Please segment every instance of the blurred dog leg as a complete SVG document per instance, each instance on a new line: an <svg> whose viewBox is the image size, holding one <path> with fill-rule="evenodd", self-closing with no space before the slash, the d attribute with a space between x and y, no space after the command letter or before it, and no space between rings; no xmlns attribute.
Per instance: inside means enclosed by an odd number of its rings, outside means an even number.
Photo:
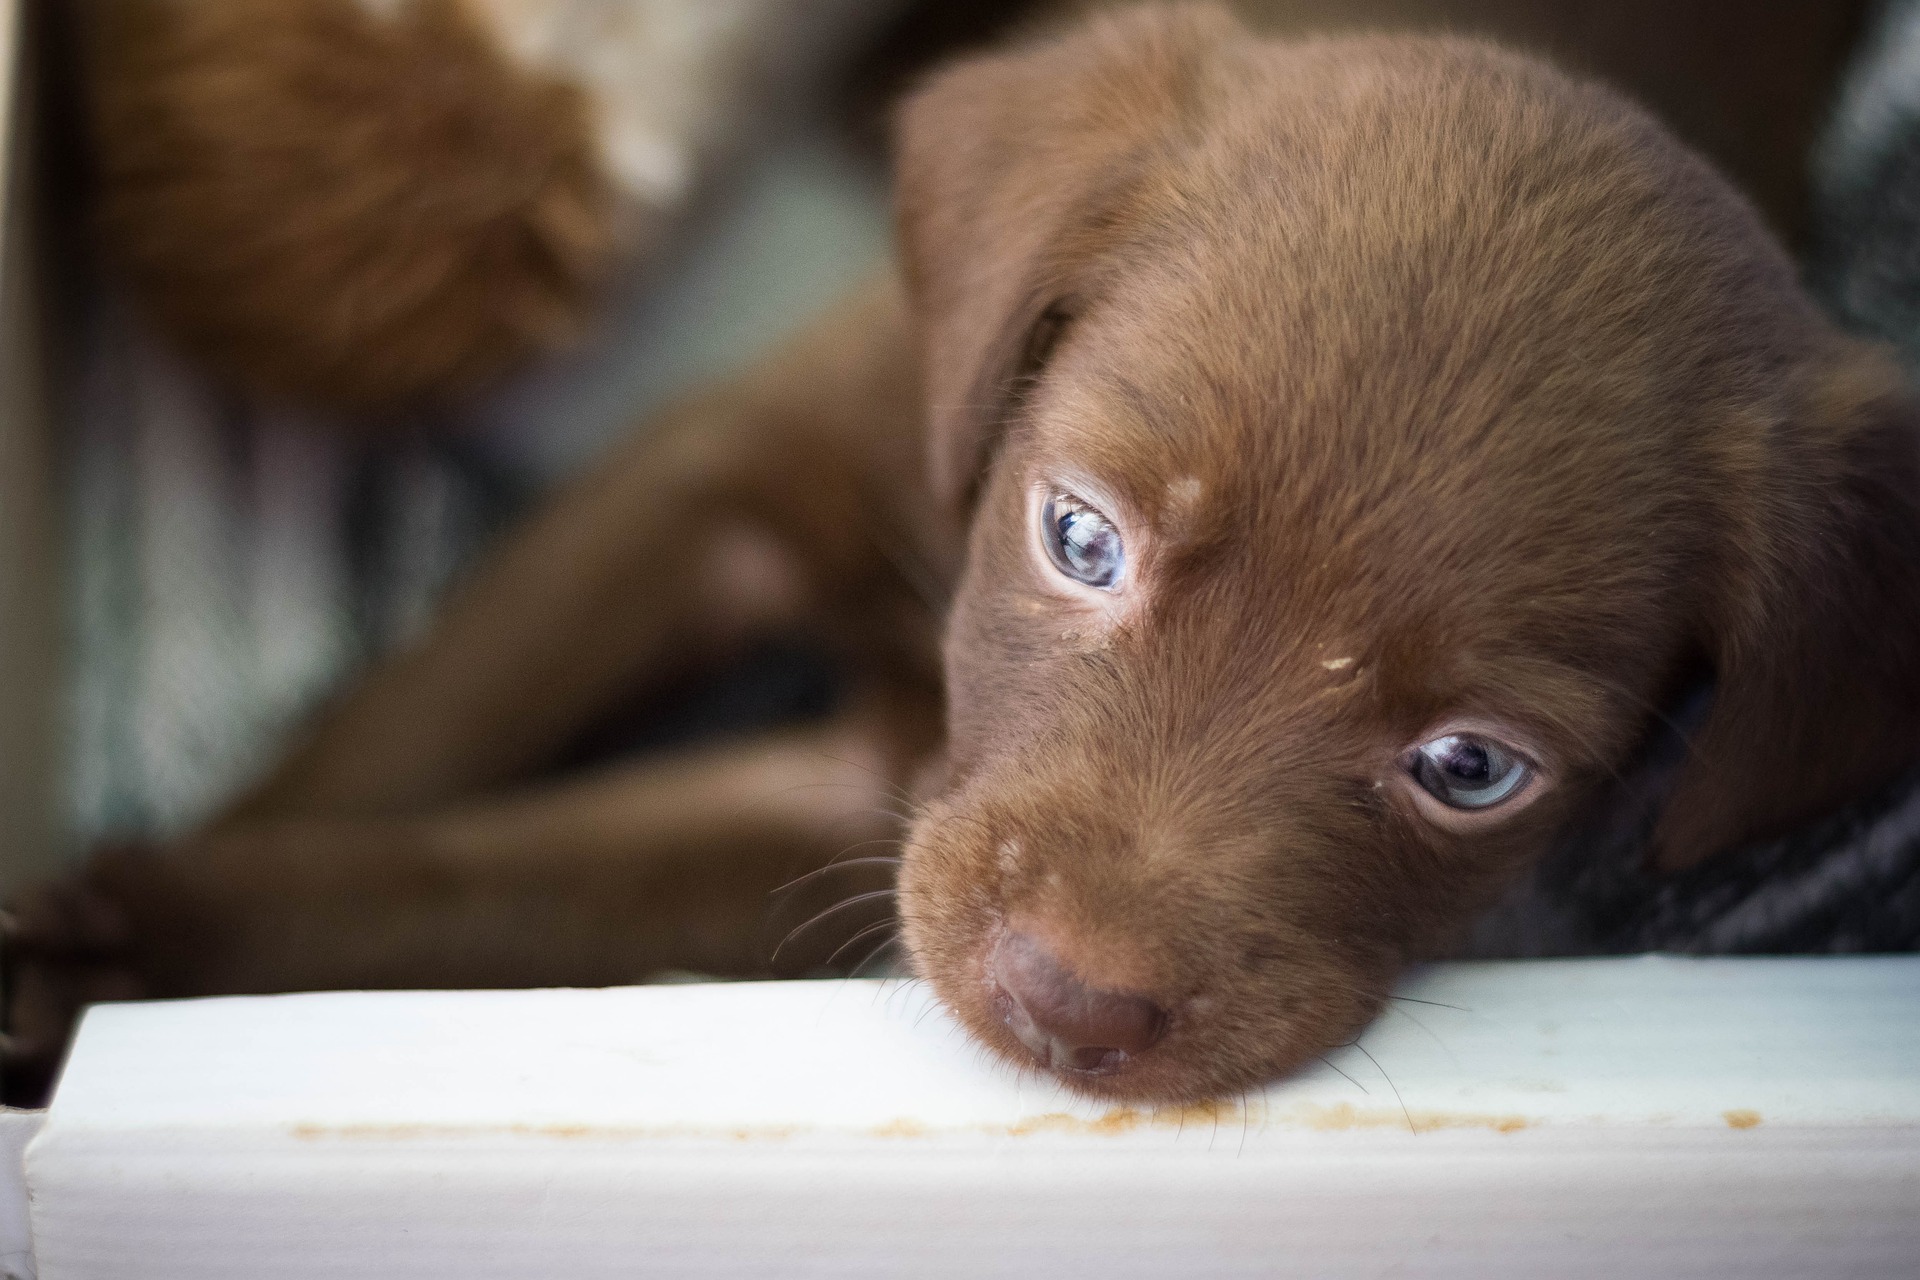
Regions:
<svg viewBox="0 0 1920 1280"><path fill-rule="evenodd" d="M617 984L672 970L748 976L793 972L852 965L878 944L890 908L893 853L921 710L908 703L869 702L825 724L618 767L421 816L289 819L240 824L165 850L121 849L98 856L75 877L44 886L14 904L9 956L13 969L9 1067L45 1074L81 1006L99 999L316 989ZM799 930L783 949L782 934L859 893L869 895Z"/></svg>
<svg viewBox="0 0 1920 1280"><path fill-rule="evenodd" d="M854 673L889 671L932 689L938 674L927 667L937 620L926 596L944 590L940 548L923 507L906 325L891 286L882 284L841 307L746 377L670 412L593 473L555 496L454 599L420 645L387 661L323 716L282 766L214 826L288 815L416 812L524 777L560 752L597 714L674 673L689 654L716 660L771 628L812 628L840 649Z"/></svg>

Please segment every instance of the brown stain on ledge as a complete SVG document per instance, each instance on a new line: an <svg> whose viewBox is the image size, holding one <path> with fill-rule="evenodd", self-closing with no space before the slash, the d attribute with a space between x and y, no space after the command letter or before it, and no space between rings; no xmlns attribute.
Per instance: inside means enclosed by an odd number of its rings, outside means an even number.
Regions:
<svg viewBox="0 0 1920 1280"><path fill-rule="evenodd" d="M985 1131L1014 1138L1045 1134L1115 1138L1150 1126L1157 1130L1214 1129L1250 1124L1261 1129L1305 1128L1322 1132L1380 1129L1419 1132L1466 1129L1511 1133L1530 1128L1535 1122L1522 1115L1421 1111L1387 1107L1360 1108L1351 1104L1303 1105L1272 1113L1262 1108L1256 1114L1234 1103L1205 1102L1148 1111L1118 1106L1090 1119L1061 1111L1036 1115ZM394 1142L512 1136L568 1141L630 1141L638 1139L728 1139L738 1142L781 1142L808 1131L805 1126L776 1126L715 1129L693 1126L607 1126L576 1124L529 1125L327 1124L292 1125L291 1136L304 1142L349 1141ZM899 1117L864 1130L868 1137L896 1140L938 1137L943 1131L909 1117ZM1745 1129L1762 1123L1758 1112L1741 1110L1722 1113L1729 1127Z"/></svg>
<svg viewBox="0 0 1920 1280"><path fill-rule="evenodd" d="M1159 1127L1173 1127L1181 1131L1190 1126L1218 1126L1223 1122L1245 1122L1248 1114L1242 1104L1226 1103L1215 1101L1202 1101L1175 1107L1158 1109L1154 1112L1153 1121Z"/></svg>
<svg viewBox="0 0 1920 1280"><path fill-rule="evenodd" d="M1096 1118L1087 1119L1064 1113L1049 1113L1028 1118L1007 1127L1005 1132L1012 1136L1025 1136L1037 1133L1060 1133L1105 1136L1115 1136L1129 1132L1139 1127L1146 1118L1140 1111L1125 1107L1111 1110Z"/></svg>
<svg viewBox="0 0 1920 1280"><path fill-rule="evenodd" d="M1347 1102L1331 1106L1303 1105L1286 1113L1286 1117L1320 1132L1380 1128L1409 1129L1416 1133L1448 1129L1485 1129L1501 1133L1511 1133L1530 1128L1533 1122L1523 1115L1418 1111L1383 1108L1360 1109Z"/></svg>
<svg viewBox="0 0 1920 1280"><path fill-rule="evenodd" d="M1027 1118L1003 1130L1016 1137L1045 1133L1090 1136L1119 1136L1149 1124L1157 1129L1214 1128L1252 1122L1256 1128L1306 1128L1322 1132L1380 1129L1411 1130L1415 1133L1440 1130L1483 1129L1499 1133L1513 1133L1532 1127L1535 1122L1524 1115L1511 1114L1411 1111L1394 1108L1360 1108L1344 1103L1330 1106L1304 1105L1276 1113L1249 1114L1246 1108L1233 1104L1206 1102L1177 1107L1156 1109L1149 1114L1130 1108L1117 1108L1091 1120L1065 1113L1051 1113Z"/></svg>
<svg viewBox="0 0 1920 1280"><path fill-rule="evenodd" d="M738 1142L787 1140L802 1132L802 1126L769 1126L758 1128L709 1129L693 1127L602 1126L578 1124L527 1125L357 1124L333 1125L308 1123L292 1125L289 1132L295 1139L308 1142L343 1141L400 1142L424 1140L468 1139L503 1136L532 1137L564 1141L699 1138L723 1137Z"/></svg>
<svg viewBox="0 0 1920 1280"><path fill-rule="evenodd" d="M1735 1109L1722 1112L1723 1118L1728 1126L1735 1129L1749 1129L1759 1126L1762 1122L1762 1117L1759 1112L1749 1109Z"/></svg>

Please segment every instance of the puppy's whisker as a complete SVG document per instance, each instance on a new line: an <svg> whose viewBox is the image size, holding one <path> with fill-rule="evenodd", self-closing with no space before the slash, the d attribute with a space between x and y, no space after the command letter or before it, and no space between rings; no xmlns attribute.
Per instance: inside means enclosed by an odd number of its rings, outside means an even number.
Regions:
<svg viewBox="0 0 1920 1280"><path fill-rule="evenodd" d="M859 977L862 970L872 963L885 957L890 950L902 945L902 940L898 935L881 940L880 944L871 950L850 972L850 977Z"/></svg>
<svg viewBox="0 0 1920 1280"><path fill-rule="evenodd" d="M848 859L843 856L799 876L769 892L769 897L784 894L831 872L864 866L886 864L898 866L901 861L900 857L887 855L871 855ZM893 843L889 840L864 841L850 849L878 843Z"/></svg>
<svg viewBox="0 0 1920 1280"><path fill-rule="evenodd" d="M1465 1013L1473 1013L1471 1008L1449 1003L1388 993L1383 996L1351 983L1330 977L1323 979L1327 984L1367 1001L1378 999L1392 1002L1423 1005L1447 1009ZM1282 952L1259 952L1262 959L1285 959L1288 953ZM1335 1047L1350 1047L1350 1043L1333 1046Z"/></svg>
<svg viewBox="0 0 1920 1280"><path fill-rule="evenodd" d="M891 932L897 927L896 922L890 917L884 920L875 922L859 930L837 947L827 958L823 965L829 968L852 946L878 932Z"/></svg>
<svg viewBox="0 0 1920 1280"><path fill-rule="evenodd" d="M858 849L879 845L895 847L899 847L899 840L895 837L880 837L861 841L847 847L821 867L822 870L865 863L889 862L898 865L904 860L899 854L864 855L856 860L846 856Z"/></svg>
<svg viewBox="0 0 1920 1280"><path fill-rule="evenodd" d="M1370 1095L1370 1091L1355 1078L1330 1060L1324 1053L1317 1055L1318 1060L1352 1084L1364 1094Z"/></svg>
<svg viewBox="0 0 1920 1280"><path fill-rule="evenodd" d="M777 961L784 948L800 935L833 915L866 902L895 896L896 890L892 888L860 893L826 908L789 932L776 947L769 958L769 963Z"/></svg>
<svg viewBox="0 0 1920 1280"><path fill-rule="evenodd" d="M1354 1048L1364 1055L1387 1082L1403 1112L1404 1117L1411 1133L1417 1134L1419 1130L1412 1120L1411 1115L1397 1086L1375 1056L1361 1042L1357 1036L1347 1047Z"/></svg>
<svg viewBox="0 0 1920 1280"><path fill-rule="evenodd" d="M889 836L872 838L860 841L846 847L825 865L848 865L850 861L845 856L857 849L878 845L898 846L898 838ZM882 859L898 863L903 859L898 855L866 855L870 859Z"/></svg>
<svg viewBox="0 0 1920 1280"><path fill-rule="evenodd" d="M869 775L882 784L893 798L907 804L910 808L914 807L913 797L895 780L869 766L821 751L822 757Z"/></svg>
<svg viewBox="0 0 1920 1280"><path fill-rule="evenodd" d="M850 816L881 814L904 824L912 821L914 815L909 804L906 813L884 805L863 806L849 811ZM831 788L837 788L864 791L858 784L847 782L820 781L793 784L770 794L784 796L801 790ZM906 800L888 794L884 799L906 805Z"/></svg>

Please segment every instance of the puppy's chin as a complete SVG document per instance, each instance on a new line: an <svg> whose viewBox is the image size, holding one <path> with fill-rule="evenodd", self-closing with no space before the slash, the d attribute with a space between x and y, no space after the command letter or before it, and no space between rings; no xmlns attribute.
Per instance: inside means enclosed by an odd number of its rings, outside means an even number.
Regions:
<svg viewBox="0 0 1920 1280"><path fill-rule="evenodd" d="M1194 912L1194 904L1168 905L1159 919L1133 919L1101 943L1086 945L1061 923L1065 914L1034 909L1027 894L1007 892L993 824L946 802L936 802L910 835L900 880L901 917L912 966L976 1039L1018 1069L1046 1074L1084 1096L1133 1105L1184 1105L1233 1096L1287 1076L1333 1046L1350 1042L1380 1010L1399 965L1399 956L1337 956L1302 932L1278 952L1262 949L1273 933L1221 925L1232 913ZM1048 994L1021 988L1036 968L1074 986L1052 1006L1079 1010L1117 1004L1121 1029L1076 1036L1046 1026Z"/></svg>

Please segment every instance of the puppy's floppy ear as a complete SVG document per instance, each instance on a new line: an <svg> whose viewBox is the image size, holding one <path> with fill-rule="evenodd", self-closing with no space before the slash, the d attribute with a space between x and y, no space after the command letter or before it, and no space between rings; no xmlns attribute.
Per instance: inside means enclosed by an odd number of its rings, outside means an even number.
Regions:
<svg viewBox="0 0 1920 1280"><path fill-rule="evenodd" d="M1208 5L1131 10L1047 43L960 64L936 76L903 104L896 124L898 227L908 289L917 322L929 412L930 472L935 493L958 508L967 505L1021 376L1032 371L1071 314L1072 294L1100 248L1102 218L1117 209L1145 157L1174 129L1197 94L1210 51L1245 34L1224 8Z"/></svg>
<svg viewBox="0 0 1920 1280"><path fill-rule="evenodd" d="M1655 830L1653 860L1660 870L1678 870L1742 842L1777 833L1887 782L1920 759L1920 410L1889 361L1863 346L1830 340L1804 380L1800 406L1789 421L1771 424L1759 444L1727 460L1736 477L1722 495L1724 539L1701 645L1714 670L1714 702Z"/></svg>

